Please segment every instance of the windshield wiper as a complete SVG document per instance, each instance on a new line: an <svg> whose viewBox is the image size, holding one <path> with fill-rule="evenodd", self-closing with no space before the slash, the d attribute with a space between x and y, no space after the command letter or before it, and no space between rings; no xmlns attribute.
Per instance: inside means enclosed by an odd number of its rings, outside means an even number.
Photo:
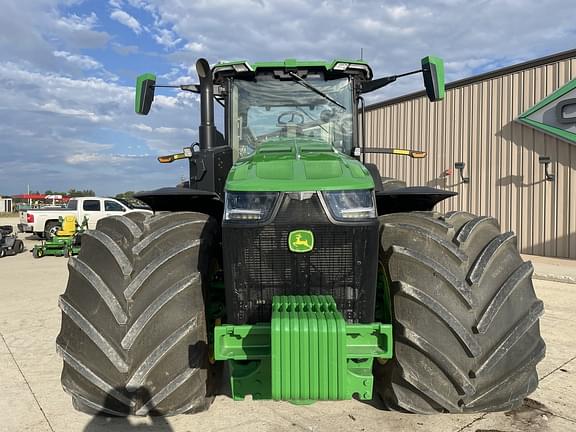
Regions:
<svg viewBox="0 0 576 432"><path fill-rule="evenodd" d="M309 89L313 91L327 100L338 106L346 111L347 109L346 107L328 95L317 88L310 84L302 78L293 72L287 72L296 82Z"/></svg>

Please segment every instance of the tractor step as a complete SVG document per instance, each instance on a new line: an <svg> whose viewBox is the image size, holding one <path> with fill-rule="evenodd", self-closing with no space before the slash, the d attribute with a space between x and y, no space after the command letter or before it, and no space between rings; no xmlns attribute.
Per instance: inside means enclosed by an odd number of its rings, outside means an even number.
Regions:
<svg viewBox="0 0 576 432"><path fill-rule="evenodd" d="M348 324L344 319L331 296L274 296L272 306L272 323L259 323L252 325L223 325L215 327L214 353L216 360L229 360L232 393L234 400L242 400L248 394L254 399L269 399L289 401L297 403L308 403L318 400L346 400L356 396L363 400L371 399L373 383L372 366L374 358L388 359L392 357L392 325L377 323L365 324Z"/></svg>

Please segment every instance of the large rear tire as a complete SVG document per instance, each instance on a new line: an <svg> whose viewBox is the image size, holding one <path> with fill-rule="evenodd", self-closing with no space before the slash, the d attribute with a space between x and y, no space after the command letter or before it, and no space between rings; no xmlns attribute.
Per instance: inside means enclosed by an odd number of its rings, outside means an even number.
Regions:
<svg viewBox="0 0 576 432"><path fill-rule="evenodd" d="M395 356L393 360L375 367L375 388L388 406L415 413L500 411L516 408L527 395L536 389L538 382L536 364L545 356L545 344L540 335L539 318L543 312L543 303L536 298L531 279L533 271L531 263L522 260L517 249L515 236L511 232L502 234L496 220L455 211L446 215L429 212L416 212L381 216L381 268L386 274L393 305L392 312L395 342Z"/></svg>
<svg viewBox="0 0 576 432"><path fill-rule="evenodd" d="M59 302L62 312L62 324L56 347L64 360L61 380L64 390L71 394L75 408L86 412L113 415L169 415L206 410L212 401L212 394L204 300L204 292L211 267L219 249L219 224L213 219L201 214L183 212L144 217L132 214L110 217L100 220L96 229L82 234L82 248L78 257L71 257L68 265L70 273L67 287Z"/></svg>

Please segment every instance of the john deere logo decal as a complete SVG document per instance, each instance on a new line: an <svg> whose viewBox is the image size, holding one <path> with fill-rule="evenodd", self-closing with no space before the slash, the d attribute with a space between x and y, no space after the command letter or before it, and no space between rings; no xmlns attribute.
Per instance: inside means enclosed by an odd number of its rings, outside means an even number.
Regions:
<svg viewBox="0 0 576 432"><path fill-rule="evenodd" d="M308 252L312 250L314 246L314 237L312 232L308 230L296 230L289 233L288 243L290 251L298 253L303 253Z"/></svg>
<svg viewBox="0 0 576 432"><path fill-rule="evenodd" d="M567 141L576 145L576 79L574 79L554 92L518 117L517 121L532 127L553 136Z"/></svg>

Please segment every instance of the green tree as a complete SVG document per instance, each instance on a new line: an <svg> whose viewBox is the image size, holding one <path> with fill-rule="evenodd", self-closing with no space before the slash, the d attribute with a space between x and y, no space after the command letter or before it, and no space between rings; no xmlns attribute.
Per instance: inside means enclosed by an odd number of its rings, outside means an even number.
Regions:
<svg viewBox="0 0 576 432"><path fill-rule="evenodd" d="M85 190L77 190L73 188L72 188L65 194L74 197L92 196L96 196L94 191L89 189Z"/></svg>
<svg viewBox="0 0 576 432"><path fill-rule="evenodd" d="M128 200L132 199L135 193L134 191L128 191L120 193L119 193L115 195L115 198L119 199L123 199Z"/></svg>

